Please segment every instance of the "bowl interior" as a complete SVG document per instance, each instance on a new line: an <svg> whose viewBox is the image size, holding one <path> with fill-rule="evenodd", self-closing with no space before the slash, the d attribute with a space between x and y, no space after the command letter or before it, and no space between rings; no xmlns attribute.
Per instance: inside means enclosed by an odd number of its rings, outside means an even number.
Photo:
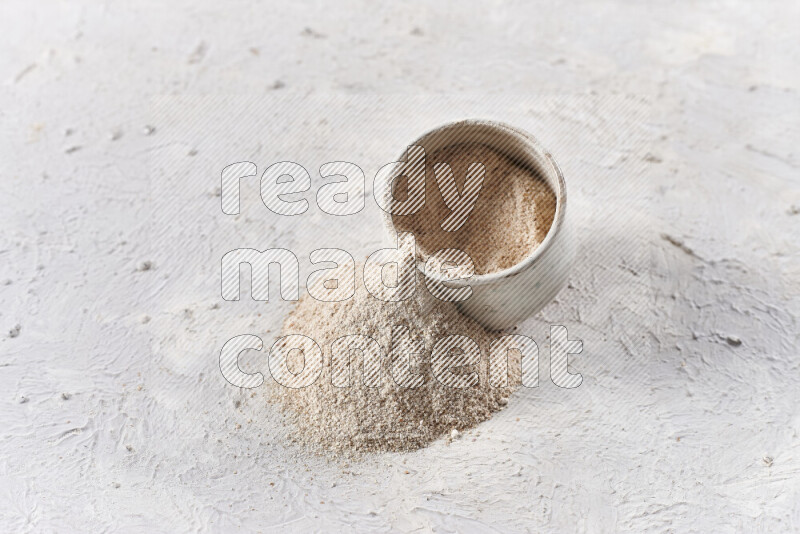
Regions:
<svg viewBox="0 0 800 534"><path fill-rule="evenodd" d="M563 176L550 154L528 133L498 122L475 120L466 120L437 127L410 144L421 146L425 149L426 157L438 150L452 145L466 143L478 143L489 146L530 170L548 184L556 195L556 211L551 225L543 242L524 259L509 268L491 273L474 275L465 285L473 285L486 283L502 278L512 276L534 262L539 255L544 251L563 222L566 199L566 194ZM428 277L442 281L449 281L437 273L425 273L425 255L418 251L417 266ZM391 214L384 212L384 220L390 232L397 233ZM392 200L390 188L386 188L382 193L389 204ZM405 150L398 161L403 161L406 157ZM462 285L457 282L450 282L454 285Z"/></svg>

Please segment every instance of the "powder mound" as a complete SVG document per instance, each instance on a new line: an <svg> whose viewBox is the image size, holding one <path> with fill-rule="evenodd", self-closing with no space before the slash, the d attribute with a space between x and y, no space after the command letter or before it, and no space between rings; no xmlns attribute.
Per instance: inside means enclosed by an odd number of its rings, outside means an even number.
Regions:
<svg viewBox="0 0 800 534"><path fill-rule="evenodd" d="M362 283L356 283L355 297L341 302L321 302L305 294L285 320L281 336L300 334L314 340L323 351L322 372L313 384L295 390L275 383L266 389L296 421L295 439L309 448L340 453L352 453L414 450L451 433L455 429L461 432L484 421L507 404L508 397L519 384L519 352L509 351L507 387L493 387L489 382L489 346L494 336L473 320L461 314L452 303L440 301L431 295L420 279L412 297L400 302L385 302L370 295ZM462 388L444 386L432 371L431 351L435 344L448 335L468 336L480 346L480 361L454 369L451 385L463 385L477 374L477 384ZM349 335L368 336L376 341L383 355L374 369L380 369L380 374L364 374L364 352L335 350L335 355L350 352L349 386L336 386L349 378L346 372L342 373L341 356L332 357L331 345L338 339ZM413 375L392 374L392 362L403 362L403 341L409 339L397 334L405 327L413 342L424 342L424 349L411 357ZM290 373L298 373L308 361L296 349L285 358L286 367ZM418 388L404 387L395 382L399 376L401 384L407 379L425 381ZM336 347L356 348L356 344L346 342ZM449 353L457 360L462 351L455 350ZM364 379L371 380L376 387L367 387ZM357 266L357 282L363 270ZM392 329L396 332L392 346Z"/></svg>
<svg viewBox="0 0 800 534"><path fill-rule="evenodd" d="M466 252L473 260L476 274L492 273L514 266L534 251L544 240L552 224L556 209L556 196L552 189L537 173L490 147L477 143L462 143L448 146L427 154L425 176L425 206L412 215L393 215L392 219L397 231L414 233L422 261L442 248L454 248ZM483 163L485 171L483 186L472 212L462 226L455 231L443 229L442 223L451 212L444 200L436 179L434 167L438 163L446 163L450 166L457 189L463 194L469 166L474 163ZM394 187L402 189L403 180L397 180Z"/></svg>

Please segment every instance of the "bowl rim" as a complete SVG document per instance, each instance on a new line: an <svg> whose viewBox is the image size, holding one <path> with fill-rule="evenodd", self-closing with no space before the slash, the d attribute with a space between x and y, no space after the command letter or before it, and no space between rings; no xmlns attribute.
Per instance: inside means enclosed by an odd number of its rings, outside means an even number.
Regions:
<svg viewBox="0 0 800 534"><path fill-rule="evenodd" d="M551 248L552 244L564 225L567 197L565 180L561 170L549 151L545 149L533 135L519 128L498 121L482 119L465 119L446 123L429 130L407 145L397 160L399 162L406 161L408 146L422 145L425 140L435 135L439 135L449 130L479 127L487 127L517 138L525 143L531 151L539 155L550 168L542 171L552 171L556 178L556 212L552 223L543 241L521 261L510 267L499 271L483 274L476 274L469 278L452 280L440 275L426 272L425 262L415 256L415 264L425 277L435 281L447 283L454 287L478 286L491 284L515 277L533 267L542 256ZM393 214L388 211L382 211L385 230L396 239L398 232L393 223ZM391 205L391 187L386 187L383 193L385 205ZM503 152L502 148L486 144L490 147ZM415 240L415 255L417 246Z"/></svg>

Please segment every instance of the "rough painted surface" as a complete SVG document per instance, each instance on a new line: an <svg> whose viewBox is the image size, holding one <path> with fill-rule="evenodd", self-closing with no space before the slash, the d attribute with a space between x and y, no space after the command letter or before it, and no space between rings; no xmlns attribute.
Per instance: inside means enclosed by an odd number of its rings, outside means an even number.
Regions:
<svg viewBox="0 0 800 534"><path fill-rule="evenodd" d="M273 9L246 2L141 3L135 9L94 2L7 2L2 5L1 109L0 356L0 525L7 531L333 531L356 525L361 531L797 531L800 527L800 431L798 350L800 213L797 3L587 3L559 10L543 5L396 5L380 9L354 1L336 9L299 2ZM516 394L506 411L449 445L443 441L414 454L380 456L349 464L304 456L285 439L283 421L258 393L240 392L223 382L215 360L223 341L238 333L262 333L268 344L289 304L220 303L216 285L219 253L224 246L286 245L304 259L311 249L331 245L364 255L383 245L378 209L368 200L363 214L338 224L313 209L295 224L267 217L251 189L235 224L221 216L215 190L222 165L245 158L264 166L292 155L314 172L322 162L348 158L370 176L405 143L432 125L463 116L491 116L533 130L565 169L582 245L571 285L539 315L519 327L546 346L547 324L562 323L585 347L572 364L585 378L578 390L560 390L549 383ZM250 94L192 100L185 95ZM251 356L244 365L263 370L263 360Z"/></svg>

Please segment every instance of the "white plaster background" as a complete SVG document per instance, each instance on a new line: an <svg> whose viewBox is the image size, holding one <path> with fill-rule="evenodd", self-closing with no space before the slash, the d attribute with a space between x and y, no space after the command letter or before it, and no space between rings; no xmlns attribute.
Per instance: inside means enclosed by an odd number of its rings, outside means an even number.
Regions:
<svg viewBox="0 0 800 534"><path fill-rule="evenodd" d="M800 195L797 3L584 2L568 6L463 2L447 4L295 3L278 7L248 2L139 2L134 8L110 3L5 0L0 7L0 133L1 139L0 326L0 525L4 531L339 531L353 527L361 531L787 532L800 530L800 431L798 354ZM223 341L238 333L274 334L289 304L220 303L215 280L220 247L278 244L296 251L306 272L308 251L333 245L364 256L384 243L377 208L368 197L365 212L336 224L314 208L294 224L270 218L247 187L241 217L232 223L219 213L215 190L222 165L245 158L264 166L292 155L313 173L323 162L341 158L360 164L368 176L429 126L464 116L492 116L530 129L550 148L564 169L580 230L581 249L570 288L521 328L546 347L546 324L562 322L586 347L573 364L585 377L580 389L564 392L547 383L515 395L508 409L451 445L441 442L419 452L334 462L302 454L286 440L284 423L258 392L240 392L220 379L216 358ZM165 194L175 199L173 211L163 211ZM263 369L263 361L251 355L245 365Z"/></svg>

